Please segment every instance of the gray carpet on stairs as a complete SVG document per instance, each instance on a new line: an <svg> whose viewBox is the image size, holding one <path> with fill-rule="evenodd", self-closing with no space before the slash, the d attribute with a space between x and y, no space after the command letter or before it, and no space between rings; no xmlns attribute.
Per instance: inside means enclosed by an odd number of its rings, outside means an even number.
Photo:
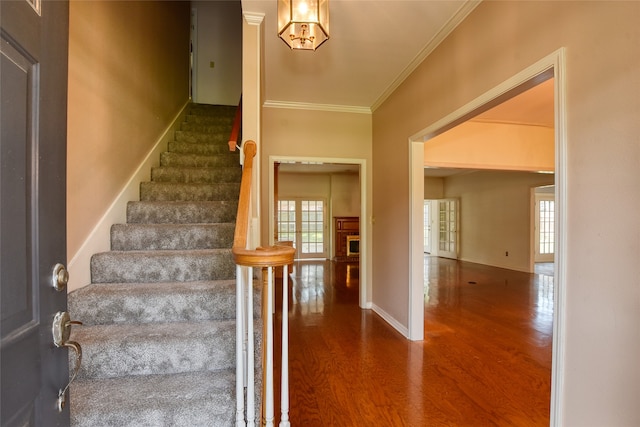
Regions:
<svg viewBox="0 0 640 427"><path fill-rule="evenodd" d="M95 254L91 261L92 283L69 294L69 309L72 318L83 322L84 326L74 326L71 339L79 342L83 349L82 368L70 390L71 422L73 426L230 426L235 424L235 267L231 253L241 173L237 152L229 152L227 143L236 107L191 104L185 121L166 152L160 155L160 166L151 170L151 181L140 185L141 201L130 201L127 208L127 224L114 224L111 231L111 251ZM260 312L260 295L257 289L254 297L256 317ZM70 366L75 362L71 352Z"/></svg>

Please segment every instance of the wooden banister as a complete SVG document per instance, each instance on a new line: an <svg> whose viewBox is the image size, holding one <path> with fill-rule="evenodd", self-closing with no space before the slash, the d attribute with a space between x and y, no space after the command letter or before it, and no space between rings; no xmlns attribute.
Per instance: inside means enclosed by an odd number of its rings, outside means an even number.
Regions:
<svg viewBox="0 0 640 427"><path fill-rule="evenodd" d="M242 97L240 100L236 112L232 129L228 143L230 151L235 151L235 149L239 147L238 143L240 135L240 131L242 123Z"/></svg>
<svg viewBox="0 0 640 427"><path fill-rule="evenodd" d="M233 253L236 264L244 266L257 267L280 266L292 264L295 252L295 248L288 246L259 247L253 250L247 249L247 240L249 221L249 213L253 164L254 158L257 152L256 142L249 140L244 142L243 147L245 157L241 183L233 247Z"/></svg>
<svg viewBox="0 0 640 427"><path fill-rule="evenodd" d="M267 281L267 288L262 292L267 302L263 305L265 318L262 348L264 352L263 375L264 426L269 427L274 426L273 349L274 345L273 320L273 299L272 295L274 288L273 274L274 268L283 266L283 300L281 388L281 416L280 427L289 427L288 417L289 409L288 355L287 288L287 266L293 264L295 248L288 246L278 246L247 248L250 219L251 186L253 171L253 164L257 151L257 147L254 141L248 140L243 143L244 159L232 252L236 266L236 367L236 396L237 400L236 417L236 425L255 426L254 411L254 349L252 294L252 267L260 267L266 269ZM242 381L245 377L247 382L245 387ZM245 395L247 402L246 409L244 405Z"/></svg>

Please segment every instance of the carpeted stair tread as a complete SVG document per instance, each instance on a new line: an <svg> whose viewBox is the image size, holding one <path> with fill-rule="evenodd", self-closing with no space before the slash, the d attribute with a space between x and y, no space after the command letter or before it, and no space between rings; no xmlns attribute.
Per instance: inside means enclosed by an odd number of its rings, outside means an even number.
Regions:
<svg viewBox="0 0 640 427"><path fill-rule="evenodd" d="M140 186L140 199L143 201L202 201L225 200L237 200L239 195L240 183L218 183L214 184L194 183L175 183L153 182L143 182Z"/></svg>
<svg viewBox="0 0 640 427"><path fill-rule="evenodd" d="M171 182L194 183L217 183L240 182L242 170L237 165L234 167L208 168L186 167L154 167L151 171L151 177L153 182Z"/></svg>
<svg viewBox="0 0 640 427"><path fill-rule="evenodd" d="M235 223L219 223L215 224L114 224L111 228L111 249L115 251L142 250L178 250L201 249L228 248L232 246L235 228Z"/></svg>
<svg viewBox="0 0 640 427"><path fill-rule="evenodd" d="M235 319L236 289L235 280L221 280L217 281L169 282L145 283L123 283L91 284L69 294L69 310L76 317L83 320L85 326L104 324L135 324L157 322L177 322L210 320ZM254 317L260 317L261 287L254 285Z"/></svg>
<svg viewBox="0 0 640 427"><path fill-rule="evenodd" d="M170 223L205 223L226 222L235 221L237 210L237 200L225 200L221 201L132 201L127 204L127 223L155 223L159 224Z"/></svg>
<svg viewBox="0 0 640 427"><path fill-rule="evenodd" d="M178 322L122 325L106 325L82 326L73 329L70 339L82 343L83 359L78 378L107 378L131 375L148 375L197 371L229 369L235 366L235 319L194 322Z"/></svg>
<svg viewBox="0 0 640 427"><path fill-rule="evenodd" d="M190 154L163 152L160 156L160 166L167 166L192 167L233 167L238 165L239 159L237 155L229 154L210 155Z"/></svg>
<svg viewBox="0 0 640 427"><path fill-rule="evenodd" d="M218 143L216 144L228 143L228 134L202 132L198 131L194 131L177 130L175 133L175 142L196 143ZM233 155L234 153L229 151L227 146L227 155ZM235 157L239 155L235 152ZM229 127L229 131L232 129Z"/></svg>
<svg viewBox="0 0 640 427"><path fill-rule="evenodd" d="M91 273L92 283L128 283L213 280L221 280L235 278L235 263L230 249L210 249L208 250L161 251L113 251L94 254L91 259Z"/></svg>
<svg viewBox="0 0 640 427"><path fill-rule="evenodd" d="M152 427L165 426L190 427L232 426L235 422L235 374L230 370L214 372L195 372L167 375L139 376L131 376L119 378L86 380L76 382L71 389L71 425L83 427L107 426L112 427Z"/></svg>

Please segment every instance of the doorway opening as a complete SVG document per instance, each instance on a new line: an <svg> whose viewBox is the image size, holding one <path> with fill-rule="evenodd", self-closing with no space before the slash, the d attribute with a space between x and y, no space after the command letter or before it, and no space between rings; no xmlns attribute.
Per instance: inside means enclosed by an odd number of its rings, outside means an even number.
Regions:
<svg viewBox="0 0 640 427"><path fill-rule="evenodd" d="M565 91L566 83L564 79L564 49L559 49L456 111L429 126L409 139L410 149L410 183L411 195L410 218L410 229L421 232L412 234L410 249L410 266L409 317L408 325L409 339L421 341L424 337L424 312L423 308L424 276L423 209L425 189L424 184L424 172L425 142L492 108L540 83L553 78L554 108L553 119L555 191L554 212L554 250L555 256L553 329L551 405L551 425L561 418L560 409L563 405L559 402L561 382L558 373L564 369L561 355L564 347L565 311L565 274L564 260L566 220L565 204L566 192L566 154Z"/></svg>
<svg viewBox="0 0 640 427"><path fill-rule="evenodd" d="M358 253L357 257L359 274L359 307L365 309L372 308L371 295L371 285L367 280L370 269L369 262L371 250L369 246L370 232L368 217L367 163L365 159L341 158L325 158L278 156L270 156L268 170L269 178L268 203L269 213L268 234L272 245L277 241L282 241L279 231L278 216L279 200L291 200L324 201L322 218L324 222L323 240L324 252L323 256L318 252L312 252L320 249L319 234L315 232L319 226L318 211L308 217L315 216L314 233L307 233L309 240L306 247L309 257L331 259L336 252L337 243L335 241L334 218L346 215L343 209L348 209L350 216L359 217ZM333 196L323 197L318 191L313 196L311 189L305 183L317 183L322 175L334 176L328 180L329 192ZM286 195L282 191L282 183L280 178L282 170L296 171L302 179L296 179ZM295 242L298 238L300 250L304 244L302 237L303 231L299 225L301 236L287 235L289 240ZM297 252L296 256L301 259L306 257ZM343 180L350 182L343 188ZM306 196L300 195L302 190ZM337 207L342 202L342 208ZM346 207L350 203L355 205Z"/></svg>

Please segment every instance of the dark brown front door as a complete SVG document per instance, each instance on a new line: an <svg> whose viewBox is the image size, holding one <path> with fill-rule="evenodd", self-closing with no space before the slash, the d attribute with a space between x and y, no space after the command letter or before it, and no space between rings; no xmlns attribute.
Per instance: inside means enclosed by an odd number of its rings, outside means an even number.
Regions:
<svg viewBox="0 0 640 427"><path fill-rule="evenodd" d="M67 350L54 346L52 339L52 322L56 312L66 310L66 289L58 292L53 288L51 276L55 264L66 262L66 114L68 23L68 5L67 1L0 0L1 33L0 38L1 63L0 146L1 179L0 184L0 228L1 382L1 426L64 426L69 424L69 403L61 413L56 408L58 393L68 382Z"/></svg>

